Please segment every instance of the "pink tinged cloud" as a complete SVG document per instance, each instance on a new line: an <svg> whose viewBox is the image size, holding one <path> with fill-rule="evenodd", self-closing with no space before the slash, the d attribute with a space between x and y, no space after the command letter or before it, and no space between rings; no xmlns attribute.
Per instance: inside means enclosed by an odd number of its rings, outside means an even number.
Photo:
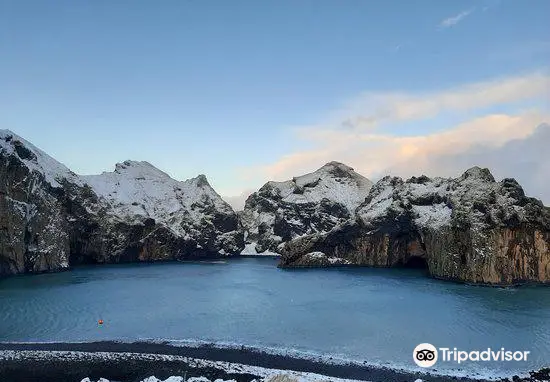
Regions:
<svg viewBox="0 0 550 382"><path fill-rule="evenodd" d="M348 121L361 121L357 117L365 118L370 122L366 129L363 121L344 128L338 122L295 129L296 137L314 144L314 149L295 152L284 156L270 165L246 169L248 174L264 181L289 179L293 176L312 171L332 160L341 161L353 167L359 172L373 179L389 173L406 177L423 173L430 176L455 176L469 166L488 164L499 176L514 177L522 176L532 194L550 202L550 186L535 179L544 179L545 170L538 167L526 172L523 166L513 164L522 160L518 157L504 161L495 160L500 155L505 155L505 151L498 151L511 142L525 142L525 150L538 155L537 159L532 158L531 162L539 160L543 163L550 162L548 151L530 150L528 146L536 143L532 138L539 125L550 122L550 108L547 103L537 109L525 110L511 114L487 114L432 134L402 137L388 134L371 126L382 126L386 123L434 118L442 112L451 110L463 112L495 105L513 104L521 101L550 99L550 77L541 73L478 83L453 89L421 95L400 93L398 97L386 94L368 96L378 101L375 108L369 107L365 113L360 113L360 107L365 100L353 101L354 108L350 108L334 113L343 116L352 109L357 113L344 119ZM477 163L468 159L474 148L478 149L483 148L478 154L472 157Z"/></svg>

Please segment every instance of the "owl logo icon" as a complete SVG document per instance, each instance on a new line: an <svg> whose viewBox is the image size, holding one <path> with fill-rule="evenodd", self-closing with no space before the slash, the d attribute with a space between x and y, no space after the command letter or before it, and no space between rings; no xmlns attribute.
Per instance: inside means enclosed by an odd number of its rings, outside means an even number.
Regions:
<svg viewBox="0 0 550 382"><path fill-rule="evenodd" d="M436 348L431 344L427 343L423 343L416 346L413 352L413 359L415 363L419 366L424 368L431 367L437 362L438 357L438 353Z"/></svg>

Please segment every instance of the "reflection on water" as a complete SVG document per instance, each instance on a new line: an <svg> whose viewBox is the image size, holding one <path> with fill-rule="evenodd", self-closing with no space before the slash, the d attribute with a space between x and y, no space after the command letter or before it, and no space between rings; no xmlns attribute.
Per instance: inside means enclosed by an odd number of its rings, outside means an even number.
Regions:
<svg viewBox="0 0 550 382"><path fill-rule="evenodd" d="M488 347L531 351L532 356L527 363L463 364L469 370L488 368L493 371L528 370L550 364L550 287L491 288L462 285L426 278L420 269L379 269L357 268L280 270L273 259L251 258L217 262L87 266L63 273L16 277L0 280L0 341L73 341L78 340L160 338L180 340L195 339L294 349L329 354L341 354L351 359L412 367L411 351L418 343L429 342L439 347L457 347L467 350L482 350ZM104 319L104 326L96 325L99 318ZM439 368L450 367L442 363Z"/></svg>

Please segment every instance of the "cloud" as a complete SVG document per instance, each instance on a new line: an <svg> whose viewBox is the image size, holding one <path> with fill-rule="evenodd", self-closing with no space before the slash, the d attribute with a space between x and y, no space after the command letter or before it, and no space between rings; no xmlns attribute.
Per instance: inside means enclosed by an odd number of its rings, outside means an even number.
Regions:
<svg viewBox="0 0 550 382"><path fill-rule="evenodd" d="M222 198L236 211L240 211L244 209L245 202L249 195L258 190L252 189L247 189L238 195L232 196L223 196Z"/></svg>
<svg viewBox="0 0 550 382"><path fill-rule="evenodd" d="M528 195L542 199L546 205L550 205L550 173L548 145L550 141L550 124L541 124L527 136L511 140L502 145L476 144L461 152L451 154L443 153L429 156L430 161L423 166L429 173L444 176L455 176L466 169L476 165L489 168L497 179L508 177L515 177L522 186ZM417 174L414 163L402 163L392 167L389 171L408 175Z"/></svg>
<svg viewBox="0 0 550 382"><path fill-rule="evenodd" d="M440 28L447 28L456 25L466 17L470 15L474 10L474 8L468 10L466 10L459 13L453 16L447 18L441 21L439 25Z"/></svg>
<svg viewBox="0 0 550 382"><path fill-rule="evenodd" d="M346 163L364 175L374 180L388 173L405 177L422 174L433 176L456 176L468 167L479 165L490 167L498 177L517 177L525 182L527 189L532 195L545 198L546 203L550 201L548 186L544 186L544 180L548 179L546 170L533 167L533 171L526 171L520 154L516 151L511 157L506 157L506 147L512 142L522 146L529 155L538 155L529 162L549 163L550 154L533 146L541 143L536 141L536 127L550 120L550 77L541 73L523 76L482 82L436 92L418 94L412 93L370 94L360 97L332 115L327 123L314 126L296 127L293 132L297 138L306 142L310 149L293 152L270 164L246 169L249 175L263 180L282 180L317 169L325 163L334 160ZM453 111L472 116L459 123L450 124L443 118L439 119L442 127L433 133L401 136L389 133L383 129L388 124L395 126L407 122L406 128L413 129L411 123L420 125L424 120L437 121L440 114ZM503 105L516 106L506 112L495 113L494 110L506 110ZM486 107L493 107L493 112L485 111ZM538 101L533 104L525 101Z"/></svg>
<svg viewBox="0 0 550 382"><path fill-rule="evenodd" d="M314 149L286 155L275 163L256 169L266 175L268 179L282 180L304 172L311 171L332 160L338 160L350 165L363 174L374 178L384 175L391 170L399 175L407 176L424 171L429 172L434 157L445 155L457 155L476 145L483 145L489 147L499 147L511 140L527 138L539 124L550 120L550 116L536 111L527 111L517 115L495 114L480 117L463 123L446 130L427 135L409 136L397 136L381 133L359 133L336 131L322 131L317 135L318 146Z"/></svg>
<svg viewBox="0 0 550 382"><path fill-rule="evenodd" d="M540 96L550 98L550 76L542 72L538 72L527 75L496 79L457 87L443 91L436 91L417 94L397 92L373 93L365 93L346 105L339 111L329 118L328 128L338 127L349 130L358 130L373 129L382 123L410 121L431 118L443 112L460 112L516 102ZM313 126L312 129L302 128L307 135L311 134L311 130L318 130L320 126Z"/></svg>

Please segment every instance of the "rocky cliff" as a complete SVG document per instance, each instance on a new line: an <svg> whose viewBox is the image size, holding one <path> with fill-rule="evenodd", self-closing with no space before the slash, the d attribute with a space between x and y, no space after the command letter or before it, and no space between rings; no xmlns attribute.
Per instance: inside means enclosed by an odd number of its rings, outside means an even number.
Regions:
<svg viewBox="0 0 550 382"><path fill-rule="evenodd" d="M227 256L239 253L244 247L243 234L236 214L210 186L203 175L183 182L176 181L146 162L127 161L116 165L115 172L92 176L78 176L34 146L10 131L2 130L0 134L0 275L29 272L55 271L65 269L74 264L164 260Z"/></svg>
<svg viewBox="0 0 550 382"><path fill-rule="evenodd" d="M244 210L240 214L241 220L245 229L247 243L246 254L269 253L279 252L282 244L300 236L327 232L337 225L349 220L353 215L355 210L365 199L372 184L369 180L357 173L351 168L341 163L335 162L330 162L314 172L282 182L267 182L259 191L252 194L246 201Z"/></svg>
<svg viewBox="0 0 550 382"><path fill-rule="evenodd" d="M433 277L473 283L505 285L526 282L550 283L550 208L546 207L537 199L526 197L522 188L514 179L507 179L497 182L488 170L474 167L455 179L414 177L406 181L396 177L384 177L372 187L365 201L359 206L350 220L333 228L329 232L302 236L283 244L281 266L325 266L335 264L350 264L381 267L408 266L424 266Z"/></svg>

